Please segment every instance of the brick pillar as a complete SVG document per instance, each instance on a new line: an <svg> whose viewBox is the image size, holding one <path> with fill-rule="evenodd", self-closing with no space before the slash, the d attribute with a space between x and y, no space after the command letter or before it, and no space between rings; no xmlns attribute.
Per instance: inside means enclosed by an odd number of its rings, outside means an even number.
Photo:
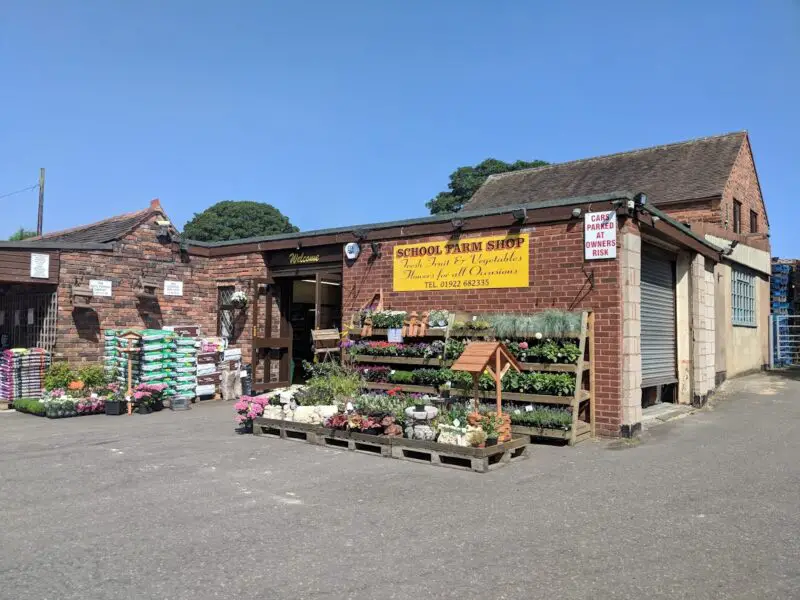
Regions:
<svg viewBox="0 0 800 600"><path fill-rule="evenodd" d="M622 277L623 332L622 359L622 384L621 395L622 413L621 436L626 437L636 436L641 430L642 411L641 406L642 365L641 360L641 237L636 233L628 231L621 234L621 246L619 255Z"/></svg>
<svg viewBox="0 0 800 600"><path fill-rule="evenodd" d="M692 404L696 406L703 406L714 388L715 378L715 288L714 265L712 261L707 259L698 253L691 262L691 313L692 335Z"/></svg>

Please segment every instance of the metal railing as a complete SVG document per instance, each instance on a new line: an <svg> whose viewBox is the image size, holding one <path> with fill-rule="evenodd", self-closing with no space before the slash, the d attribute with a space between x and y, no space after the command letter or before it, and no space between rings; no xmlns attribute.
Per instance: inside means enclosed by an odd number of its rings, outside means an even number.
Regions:
<svg viewBox="0 0 800 600"><path fill-rule="evenodd" d="M772 314L770 318L770 366L774 368L800 365L800 315L780 315Z"/></svg>

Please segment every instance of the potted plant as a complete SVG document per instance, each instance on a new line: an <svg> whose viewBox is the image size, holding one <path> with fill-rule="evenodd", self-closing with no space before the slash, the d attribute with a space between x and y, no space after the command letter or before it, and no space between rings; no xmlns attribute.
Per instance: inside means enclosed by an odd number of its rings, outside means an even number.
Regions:
<svg viewBox="0 0 800 600"><path fill-rule="evenodd" d="M242 396L239 401L234 404L234 408L237 412L236 421L239 425L237 432L241 434L253 433L253 420L263 415L264 411L264 407L270 404L270 398L266 396L258 396L254 397L248 396Z"/></svg>
<svg viewBox="0 0 800 600"><path fill-rule="evenodd" d="M105 414L115 416L125 414L126 410L126 405L127 403L122 392L118 389L114 393L105 400L104 409Z"/></svg>
<svg viewBox="0 0 800 600"><path fill-rule="evenodd" d="M472 428L467 431L466 435L466 439L470 446L475 447L484 447L486 442L487 438L485 431L481 429L477 428Z"/></svg>
<svg viewBox="0 0 800 600"><path fill-rule="evenodd" d="M425 412L426 410L426 403L424 398L415 398L414 401L414 408L415 412Z"/></svg>
<svg viewBox="0 0 800 600"><path fill-rule="evenodd" d="M248 299L246 293L242 291L237 291L232 294L231 299L231 303L234 308L241 309L245 308L248 304Z"/></svg>
<svg viewBox="0 0 800 600"><path fill-rule="evenodd" d="M381 435L383 432L383 427L380 421L371 417L367 417L362 419L360 427L360 431L365 434L372 435Z"/></svg>

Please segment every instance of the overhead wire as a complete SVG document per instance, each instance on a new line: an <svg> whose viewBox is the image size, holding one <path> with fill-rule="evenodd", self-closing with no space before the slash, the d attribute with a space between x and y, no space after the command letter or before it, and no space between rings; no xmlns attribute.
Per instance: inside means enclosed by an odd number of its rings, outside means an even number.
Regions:
<svg viewBox="0 0 800 600"><path fill-rule="evenodd" d="M0 199L12 196L18 194L33 190L38 188L39 184L38 183L31 186L18 190L0 195Z"/></svg>

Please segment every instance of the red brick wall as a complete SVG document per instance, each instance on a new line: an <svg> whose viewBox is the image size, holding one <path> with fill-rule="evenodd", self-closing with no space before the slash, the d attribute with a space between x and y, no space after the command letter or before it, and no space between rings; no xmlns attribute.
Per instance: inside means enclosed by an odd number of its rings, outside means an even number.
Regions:
<svg viewBox="0 0 800 600"><path fill-rule="evenodd" d="M722 222L722 214L720 206L720 199L714 200L700 201L689 206L683 205L679 207L659 207L670 216L683 223L688 223L692 225L699 223L713 223L718 224Z"/></svg>
<svg viewBox="0 0 800 600"><path fill-rule="evenodd" d="M71 362L97 362L102 358L103 346L101 336L104 329L159 327L166 325L199 325L204 335L217 335L217 286L234 285L249 292L249 278L266 274L263 256L259 253L215 259L192 256L185 263L173 246L160 244L155 237L159 227L154 223L159 216L155 216L120 241L114 251L63 251L61 257L58 296L58 330L56 352ZM112 298L94 297L91 303L94 310L72 310L71 284L87 285L90 279L112 280ZM158 284L156 309L152 316L145 316L138 310L135 296L138 280L142 276ZM240 334L233 343L249 353L252 330L248 308L236 327ZM163 296L163 280L178 280L184 283L183 296Z"/></svg>
<svg viewBox="0 0 800 600"><path fill-rule="evenodd" d="M344 266L343 293L343 320L348 323L355 310L368 301L379 288L383 288L385 308L423 311L434 308L480 312L536 312L551 308L572 310L589 309L595 311L596 353L594 364L596 371L596 417L598 435L618 436L621 420L620 388L621 380L622 311L618 261L583 262L583 229L580 223L541 225L531 232L530 288L432 292L392 292L392 255L396 241L382 243L382 257L370 264L364 255L351 267ZM494 230L468 236L505 235L505 230ZM440 236L402 241L406 243L446 239ZM594 287L592 290L583 269L594 274Z"/></svg>
<svg viewBox="0 0 800 600"><path fill-rule="evenodd" d="M722 226L728 220L728 229L733 232L733 198L742 203L741 224L741 233L746 234L753 233L750 228L750 210L755 211L758 216L758 233L765 234L769 232L764 205L757 177L749 139L747 137L736 159L730 176L723 193L722 202Z"/></svg>

